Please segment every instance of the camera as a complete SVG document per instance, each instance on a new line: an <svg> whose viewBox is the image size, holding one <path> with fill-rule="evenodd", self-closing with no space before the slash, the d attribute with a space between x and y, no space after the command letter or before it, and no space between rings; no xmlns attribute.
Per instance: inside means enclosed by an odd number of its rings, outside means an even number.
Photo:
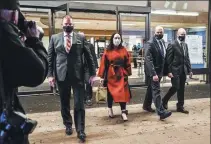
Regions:
<svg viewBox="0 0 211 144"><path fill-rule="evenodd" d="M26 115L20 112L14 111L12 111L8 114L7 115L5 111L1 114L0 119L0 140L4 140L8 138L11 135L9 134L14 132L13 131L18 129L21 132L25 135L31 134L33 132L37 125L37 121L33 120L27 118Z"/></svg>
<svg viewBox="0 0 211 144"><path fill-rule="evenodd" d="M19 19L18 23L18 27L22 33L23 32L25 35L27 33L27 29L30 28L32 28L36 23L33 21L28 21L24 19Z"/></svg>

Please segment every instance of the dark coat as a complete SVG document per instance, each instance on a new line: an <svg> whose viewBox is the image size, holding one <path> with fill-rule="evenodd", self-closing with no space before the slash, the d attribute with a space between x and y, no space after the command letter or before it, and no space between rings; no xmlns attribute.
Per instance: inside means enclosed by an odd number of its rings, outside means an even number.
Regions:
<svg viewBox="0 0 211 144"><path fill-rule="evenodd" d="M97 57L95 53L95 49L93 44L89 43L89 47L93 58L95 65L96 70L99 66L98 65ZM88 83L90 77L88 64L86 60L85 61L85 82Z"/></svg>
<svg viewBox="0 0 211 144"><path fill-rule="evenodd" d="M84 64L84 58L85 58L88 64L89 70L90 75L96 75L95 68L94 60L93 59L90 51L89 46L84 36L81 35L74 32L73 31L73 35L72 46L69 53L66 52L64 45L64 34L62 33L56 34L52 36L50 42L48 52L48 58L49 66L48 64L49 69L48 73L48 77L52 77L55 70L55 73L57 81L64 81L66 77L67 73L68 73L70 79L80 83L84 82L84 73L85 69Z"/></svg>
<svg viewBox="0 0 211 144"><path fill-rule="evenodd" d="M161 78L164 74L164 72L163 74L164 70L166 75L166 67L165 69L166 58L163 57L161 53L161 51L159 45L156 40L154 36L152 39L147 42L145 49L145 72L146 76L152 77L156 75L160 76ZM163 39L162 41L165 47L165 43Z"/></svg>
<svg viewBox="0 0 211 144"><path fill-rule="evenodd" d="M168 45L167 50L167 59L168 67L168 71L174 75L181 75L184 71L187 76L192 70L191 69L190 59L189 57L188 46L185 42L184 45L185 53L184 51L180 44L179 44L178 40L176 40L174 41Z"/></svg>
<svg viewBox="0 0 211 144"><path fill-rule="evenodd" d="M13 24L2 20L0 20L0 62L2 63L3 71L4 83L5 87L16 88L16 87L25 86L32 87L40 85L45 80L47 73L48 70L47 53L46 49L44 47L42 42L40 42L38 38L27 38L26 42L25 43L20 40L19 35L19 31L17 27Z"/></svg>

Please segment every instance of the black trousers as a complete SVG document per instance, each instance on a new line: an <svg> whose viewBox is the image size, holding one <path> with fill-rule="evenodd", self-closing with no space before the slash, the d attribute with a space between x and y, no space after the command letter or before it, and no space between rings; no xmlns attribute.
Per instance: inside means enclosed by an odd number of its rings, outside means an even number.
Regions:
<svg viewBox="0 0 211 144"><path fill-rule="evenodd" d="M90 83L89 84L90 75L88 70L86 70L85 73L84 78L85 76L85 95L86 93L84 101L85 100L86 101L87 100L91 100L93 95L92 87Z"/></svg>
<svg viewBox="0 0 211 144"><path fill-rule="evenodd" d="M107 95L107 100L108 108L112 108L113 104L113 98L110 92L109 91L110 90L106 90L108 91ZM120 102L119 105L120 103L121 110L126 110L126 102Z"/></svg>
<svg viewBox="0 0 211 144"><path fill-rule="evenodd" d="M63 124L67 127L72 127L72 123L73 123L71 114L70 113L70 88L74 89L73 90L74 104L74 117L75 127L77 132L84 131L85 129L85 111L84 100L85 92L84 85L82 84L73 84L74 82L71 83L66 77L65 81L58 81L58 85L60 97L61 107L61 113L63 120Z"/></svg>
<svg viewBox="0 0 211 144"><path fill-rule="evenodd" d="M148 108L151 107L152 101L152 99L155 105L156 109L156 110L158 114L159 115L163 114L165 111L164 107L163 109L161 94L160 91L161 93L160 86L160 81L162 78L163 77L159 77L159 81L155 82L152 77L147 77L147 83L148 87L146 93L144 102L143 106L144 108Z"/></svg>
<svg viewBox="0 0 211 144"><path fill-rule="evenodd" d="M133 58L134 66L136 69L137 67L137 58L135 57Z"/></svg>
<svg viewBox="0 0 211 144"><path fill-rule="evenodd" d="M178 109L182 108L183 110L184 104L184 95L185 89L186 75L184 72L183 74L176 76L174 76L171 80L172 86L166 94L163 99L163 102L167 104L171 97L177 92L177 96L178 100L177 107Z"/></svg>
<svg viewBox="0 0 211 144"><path fill-rule="evenodd" d="M8 141L7 142L3 142L3 144L29 144L28 135L23 135L21 131L15 131L10 135L12 135L11 139ZM19 100L17 95L18 93L18 88L9 90L7 90L11 92L12 91L13 91L14 105L14 110L17 111L21 112L21 113L25 114L25 112ZM1 108L0 113L2 113L2 109ZM1 144L1 140L0 143Z"/></svg>
<svg viewBox="0 0 211 144"><path fill-rule="evenodd" d="M90 83L86 83L85 88L86 93L85 100L91 100L93 95L92 87Z"/></svg>

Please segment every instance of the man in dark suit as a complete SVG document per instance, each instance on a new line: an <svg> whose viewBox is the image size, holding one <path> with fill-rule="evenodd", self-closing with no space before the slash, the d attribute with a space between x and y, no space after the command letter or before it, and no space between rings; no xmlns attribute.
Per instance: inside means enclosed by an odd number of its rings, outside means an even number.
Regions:
<svg viewBox="0 0 211 144"><path fill-rule="evenodd" d="M148 41L146 46L145 53L145 72L148 86L146 95L145 100L143 105L143 109L147 111L153 112L154 111L151 107L152 99L153 99L156 109L157 113L160 117L161 121L162 120L170 116L171 116L171 112L166 111L163 107L161 98L160 89L160 80L162 79L165 61L165 57L166 53L165 48L165 44L163 40L162 40L164 32L163 28L159 26L158 25L155 29L155 34L150 41Z"/></svg>
<svg viewBox="0 0 211 144"><path fill-rule="evenodd" d="M84 100L87 105L90 106L92 105L92 97L93 93L91 84L89 82L90 75L89 70L88 64L86 60L85 61L85 87L86 95ZM95 64L95 68L97 71L98 67L98 64L97 57L95 53L95 49L93 44L88 41L89 48L93 58ZM82 34L80 35L85 36L83 32L79 32L79 34Z"/></svg>
<svg viewBox="0 0 211 144"><path fill-rule="evenodd" d="M53 35L50 42L49 46L48 55L49 66L48 79L50 84L54 85L55 79L56 79L58 85L61 103L61 112L63 120L63 123L66 127L66 134L71 136L72 132L72 117L70 113L70 92L69 88L71 87L73 89L74 101L74 118L75 126L78 136L81 141L85 141L86 134L84 133L85 127L85 115L84 98L85 94L84 83L84 64L83 57L85 57L89 67L89 71L92 79L96 74L94 62L89 48L87 42L83 36L77 33L73 32L73 21L71 16L68 15L63 18L63 26L64 32L57 34ZM55 78L53 76L53 71L55 71Z"/></svg>
<svg viewBox="0 0 211 144"><path fill-rule="evenodd" d="M93 105L92 104L92 99L93 93L91 84L89 82L90 75L89 73L89 69L88 64L87 66L86 64L85 77L85 84L86 88L85 86L86 94L86 98L85 96L86 104L89 106ZM89 42L89 47L95 64L95 68L97 71L98 67L98 64L97 57L96 57L94 45ZM87 64L87 62L85 63Z"/></svg>
<svg viewBox="0 0 211 144"><path fill-rule="evenodd" d="M186 75L190 75L191 78L193 74L192 72L189 56L188 47L186 43L185 44L185 39L186 33L185 29L181 28L178 31L177 35L177 39L170 44L168 45L166 57L167 57L168 69L169 74L168 75L171 79L172 86L167 93L163 99L163 105L166 110L168 107L167 105L170 98L177 92L178 101L177 106L177 111L180 112L187 114L189 113L188 111L184 109L184 94L186 78Z"/></svg>

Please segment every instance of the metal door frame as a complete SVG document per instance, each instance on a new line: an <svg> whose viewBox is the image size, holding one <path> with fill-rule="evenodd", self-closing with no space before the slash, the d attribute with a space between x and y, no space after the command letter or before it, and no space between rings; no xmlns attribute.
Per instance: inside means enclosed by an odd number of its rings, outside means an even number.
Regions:
<svg viewBox="0 0 211 144"><path fill-rule="evenodd" d="M120 13L136 13L147 14L147 18L146 21L147 27L145 27L147 32L145 33L147 38L149 39L150 35L150 18L151 6L151 2L152 1L148 0L147 5L146 7L140 6L119 6L108 4L96 4L92 3L72 2L67 2L67 3L56 7L52 6L36 4L32 3L34 2L22 4L20 4L21 9L22 8L29 8L44 9L48 9L49 29L49 40L54 33L55 35L55 13L59 11L66 11L66 14L70 14L68 13L72 11L74 12L78 12L97 13L112 14L116 15L116 31L120 31L121 30L121 26ZM52 93L52 89L50 89L48 90L31 91L25 92L19 92L19 95L28 95L35 94Z"/></svg>
<svg viewBox="0 0 211 144"><path fill-rule="evenodd" d="M148 41L150 38L151 31L150 27L151 19L151 13L147 11L145 12L136 12L138 11L134 12L136 11L132 12L132 11L127 14L134 14L132 13L137 14L143 14L147 15L145 17L145 41ZM119 27L119 29L118 30L121 35L122 33L122 24L121 17L121 13L124 13L124 11L120 11L119 9L118 13ZM138 85L136 84L131 84L130 87L139 87L146 86L146 82L144 82ZM148 6L151 10L151 0L148 0L147 3L147 8ZM134 78L137 79L141 79L139 78Z"/></svg>

